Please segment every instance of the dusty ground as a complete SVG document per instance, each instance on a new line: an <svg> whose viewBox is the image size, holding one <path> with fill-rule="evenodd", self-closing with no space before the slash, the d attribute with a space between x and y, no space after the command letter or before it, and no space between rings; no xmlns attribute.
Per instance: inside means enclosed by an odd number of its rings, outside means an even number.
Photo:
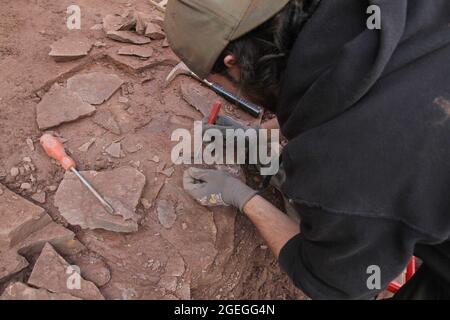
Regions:
<svg viewBox="0 0 450 320"><path fill-rule="evenodd" d="M28 182L29 176L14 178L8 174L0 182L14 192L43 207L54 220L75 232L78 239L89 249L82 254L86 257L95 256L103 261L111 272L111 280L99 289L107 299L169 299L182 298L205 299L304 299L303 295L293 287L279 268L276 261L248 220L230 209L209 210L198 206L182 191L181 176L184 168L178 165L170 178L156 172L157 164L151 161L156 156L170 167L170 134L174 129L182 127L190 129L193 121L203 117L180 97L180 84L194 80L178 78L166 89L163 85L164 79L177 61L169 49L163 49L159 40L150 44L154 49L157 62L138 73L109 59L107 53L124 45L106 38L103 31L89 30L93 25L101 23L105 15L131 9L162 16L145 0L128 1L122 0L75 1L82 9L82 32L94 42L104 42L107 47L93 48L88 57L71 62L57 63L48 55L52 43L68 34L66 26L66 8L74 2L65 0L2 0L0 4L0 170L7 174L12 167L21 165L23 157L30 157L36 168L32 191L20 190L21 183ZM67 224L54 205L54 186L58 186L65 175L63 170L49 160L36 142L42 134L36 123L36 105L54 83L64 84L72 75L100 71L117 75L127 83L111 99L97 108L97 112L111 111L120 126L121 134L117 136L95 124L90 117L56 127L54 131L67 140L65 146L77 161L80 169L104 171L127 165L135 166L146 176L147 182L142 196L151 202L148 210L140 203L137 212L142 218L138 233L124 235L106 231L87 231ZM177 219L173 227L167 229L158 224L157 211L161 201L167 201L176 209ZM116 159L104 154L104 148L119 139L125 147L141 144L144 148L137 152L125 152L124 157ZM169 266L174 260L181 261L181 271L175 272L179 277L176 291L167 276ZM47 191L47 198L44 204L36 203L31 197L38 189ZM77 149L93 137L97 138L87 153ZM32 264L21 275L25 282L32 269L33 261L28 261ZM30 137L37 148L32 152L25 141ZM127 104L118 102L121 96L129 99Z"/></svg>

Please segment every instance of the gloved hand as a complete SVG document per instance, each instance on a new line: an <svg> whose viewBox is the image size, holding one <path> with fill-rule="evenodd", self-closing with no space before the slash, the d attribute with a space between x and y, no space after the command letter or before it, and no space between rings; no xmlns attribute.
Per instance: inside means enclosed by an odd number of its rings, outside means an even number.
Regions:
<svg viewBox="0 0 450 320"><path fill-rule="evenodd" d="M239 208L242 212L244 205L258 193L246 185L238 179L223 171L199 169L192 167L185 171L183 178L183 187L194 199L202 205L211 207L218 206L228 206L230 205Z"/></svg>

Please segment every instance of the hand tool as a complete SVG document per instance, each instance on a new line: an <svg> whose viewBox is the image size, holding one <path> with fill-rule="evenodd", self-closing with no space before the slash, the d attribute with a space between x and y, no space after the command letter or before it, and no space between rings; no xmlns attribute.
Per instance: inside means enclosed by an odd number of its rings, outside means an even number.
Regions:
<svg viewBox="0 0 450 320"><path fill-rule="evenodd" d="M242 98L236 96L219 85L211 82L205 79L202 79L193 72L181 61L169 74L166 79L165 83L167 87L178 75L186 75L191 77L199 81L230 102L235 104L242 109L250 114L255 117L259 117L262 113L262 108Z"/></svg>
<svg viewBox="0 0 450 320"><path fill-rule="evenodd" d="M113 214L116 212L113 208L95 189L79 172L76 168L76 164L74 160L66 154L63 144L59 140L59 139L50 134L44 134L40 139L41 144L48 156L59 162L60 165L67 171L69 170L75 174L80 180L88 189L99 201L108 213Z"/></svg>
<svg viewBox="0 0 450 320"><path fill-rule="evenodd" d="M219 100L217 100L213 105L211 112L208 118L208 123L209 125L213 125L215 124L220 111L222 106L222 102Z"/></svg>

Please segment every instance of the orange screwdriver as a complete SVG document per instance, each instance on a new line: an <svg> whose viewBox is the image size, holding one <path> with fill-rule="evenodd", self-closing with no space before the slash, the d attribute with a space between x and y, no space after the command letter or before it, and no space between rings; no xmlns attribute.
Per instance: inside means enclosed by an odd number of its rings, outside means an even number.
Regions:
<svg viewBox="0 0 450 320"><path fill-rule="evenodd" d="M115 210L113 208L95 189L80 173L76 168L76 164L74 160L66 154L63 144L59 140L59 139L50 134L44 134L40 139L41 144L48 156L59 162L60 165L67 171L69 170L75 174L80 180L88 189L99 201L109 214L114 214Z"/></svg>

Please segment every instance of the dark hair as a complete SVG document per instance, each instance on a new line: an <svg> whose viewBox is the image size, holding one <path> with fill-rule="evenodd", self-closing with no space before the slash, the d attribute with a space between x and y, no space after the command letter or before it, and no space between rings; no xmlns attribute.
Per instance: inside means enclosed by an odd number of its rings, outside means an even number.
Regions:
<svg viewBox="0 0 450 320"><path fill-rule="evenodd" d="M303 26L315 10L321 0L291 0L278 14L254 30L240 38L231 42L223 52L213 68L212 73L220 74L235 82L230 76L224 63L224 58L228 55L234 55L237 60L237 65L240 69L240 78L237 84L249 96L266 107L273 110L279 90L280 82L282 75L286 68L288 58L298 35Z"/></svg>

